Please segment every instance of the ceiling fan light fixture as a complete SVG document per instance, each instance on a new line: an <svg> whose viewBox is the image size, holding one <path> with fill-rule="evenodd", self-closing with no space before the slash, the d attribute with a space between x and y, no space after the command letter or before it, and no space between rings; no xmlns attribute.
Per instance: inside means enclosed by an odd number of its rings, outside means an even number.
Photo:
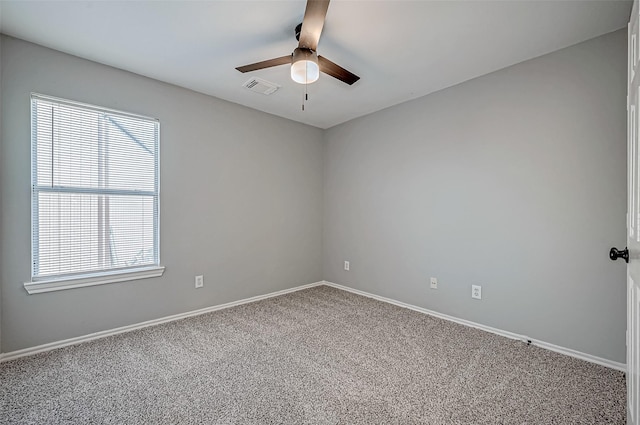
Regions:
<svg viewBox="0 0 640 425"><path fill-rule="evenodd" d="M302 84L308 84L317 81L319 77L319 70L317 53L316 52L306 48L296 48L293 53L292 57L291 72L291 77L293 81Z"/></svg>

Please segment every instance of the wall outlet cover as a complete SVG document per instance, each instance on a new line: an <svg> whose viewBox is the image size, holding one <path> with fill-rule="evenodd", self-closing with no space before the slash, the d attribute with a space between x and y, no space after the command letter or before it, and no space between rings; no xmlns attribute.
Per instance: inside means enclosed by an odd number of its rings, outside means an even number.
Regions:
<svg viewBox="0 0 640 425"><path fill-rule="evenodd" d="M202 288L203 286L203 275L199 275L195 277L195 288Z"/></svg>
<svg viewBox="0 0 640 425"><path fill-rule="evenodd" d="M480 299L482 298L482 294L481 292L482 290L480 285L472 285L472 298L476 299Z"/></svg>
<svg viewBox="0 0 640 425"><path fill-rule="evenodd" d="M437 278L433 277L431 277L430 280L430 288L433 289L438 289L438 283Z"/></svg>

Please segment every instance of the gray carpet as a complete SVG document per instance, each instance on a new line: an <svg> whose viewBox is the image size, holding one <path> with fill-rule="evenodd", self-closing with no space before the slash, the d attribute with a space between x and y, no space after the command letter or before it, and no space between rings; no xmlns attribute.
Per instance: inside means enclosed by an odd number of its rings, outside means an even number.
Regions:
<svg viewBox="0 0 640 425"><path fill-rule="evenodd" d="M90 342L0 364L0 424L438 424L625 424L625 378L623 373L336 289L322 286L238 307Z"/></svg>

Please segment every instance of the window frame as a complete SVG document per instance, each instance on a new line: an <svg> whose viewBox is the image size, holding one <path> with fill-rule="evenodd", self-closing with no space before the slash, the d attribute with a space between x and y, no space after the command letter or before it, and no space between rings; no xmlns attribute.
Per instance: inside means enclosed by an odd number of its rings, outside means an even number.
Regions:
<svg viewBox="0 0 640 425"><path fill-rule="evenodd" d="M29 294L46 292L118 282L163 276L165 268L160 262L160 119L75 101L31 92L30 97L30 163L31 181L30 185L31 218L30 242L31 254L31 281L22 283ZM35 192L42 193L37 187L37 165L35 153L37 138L34 128L34 103L38 100L56 103L91 111L153 122L156 126L156 145L154 173L155 189L152 194L155 198L153 231L155 244L153 248L155 260L154 264L149 264L87 272L67 273L54 275L36 276L36 270L37 242L35 233L38 221L36 199ZM111 189L83 189L85 193L102 194L108 194L115 191ZM53 192L65 192L62 190Z"/></svg>

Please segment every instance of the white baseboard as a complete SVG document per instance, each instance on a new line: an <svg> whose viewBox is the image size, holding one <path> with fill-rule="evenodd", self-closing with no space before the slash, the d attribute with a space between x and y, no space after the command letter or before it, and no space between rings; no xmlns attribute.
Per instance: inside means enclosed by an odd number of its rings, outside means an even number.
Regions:
<svg viewBox="0 0 640 425"><path fill-rule="evenodd" d="M322 285L325 283L322 281L313 283L249 298L178 314L112 329L93 333L86 335L49 343L37 346L0 354L0 362L3 362L72 345L78 344L109 336L123 333L160 324L174 321L211 312L229 308L262 300Z"/></svg>
<svg viewBox="0 0 640 425"><path fill-rule="evenodd" d="M533 345L552 351L621 371L626 373L626 364L613 361L588 354L542 341L530 338L526 336L484 325L427 309L370 293L334 283L326 281L322 284L371 298L405 308L457 323L509 338L525 342L529 342Z"/></svg>
<svg viewBox="0 0 640 425"><path fill-rule="evenodd" d="M512 339L528 342L542 348L621 371L626 372L626 364L613 361L524 336L511 332L491 327L395 300L330 282L326 281L322 281L236 301L152 320L72 338L5 353L0 353L0 362L7 361L71 345L75 345L93 340L182 319L257 301L322 285L326 285L338 289L364 296L429 315L492 333Z"/></svg>

